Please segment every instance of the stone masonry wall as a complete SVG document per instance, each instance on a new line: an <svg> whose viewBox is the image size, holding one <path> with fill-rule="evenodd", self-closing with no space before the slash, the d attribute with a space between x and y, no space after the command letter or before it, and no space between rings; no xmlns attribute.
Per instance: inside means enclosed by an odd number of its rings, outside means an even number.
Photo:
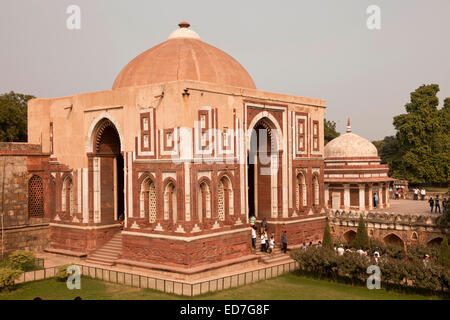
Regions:
<svg viewBox="0 0 450 320"><path fill-rule="evenodd" d="M49 234L48 229L48 222L41 218L28 219L28 199L27 195L28 183L28 155L40 153L40 146L21 143L6 143L2 142L0 146L0 213L3 217L0 227L3 233L3 243L0 244L3 248L4 255L18 249L39 250L43 249L48 243Z"/></svg>

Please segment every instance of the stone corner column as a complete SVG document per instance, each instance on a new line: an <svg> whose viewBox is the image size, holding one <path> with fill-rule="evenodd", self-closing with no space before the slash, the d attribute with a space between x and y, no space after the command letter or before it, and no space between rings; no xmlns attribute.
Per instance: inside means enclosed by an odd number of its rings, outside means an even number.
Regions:
<svg viewBox="0 0 450 320"><path fill-rule="evenodd" d="M359 209L360 211L364 211L365 209L365 184L359 184Z"/></svg>
<svg viewBox="0 0 450 320"><path fill-rule="evenodd" d="M344 184L344 208L345 210L349 210L350 206L350 185L348 184Z"/></svg>

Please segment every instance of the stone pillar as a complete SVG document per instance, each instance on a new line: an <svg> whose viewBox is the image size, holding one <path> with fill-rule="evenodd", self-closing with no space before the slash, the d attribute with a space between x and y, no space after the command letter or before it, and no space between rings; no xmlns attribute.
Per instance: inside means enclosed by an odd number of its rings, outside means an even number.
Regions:
<svg viewBox="0 0 450 320"><path fill-rule="evenodd" d="M389 184L390 183L386 184L385 197L386 201L385 206L385 208L389 208L390 206L390 195L389 188Z"/></svg>
<svg viewBox="0 0 450 320"><path fill-rule="evenodd" d="M372 187L372 183L369 183L368 197L369 203L369 210L373 209L373 196L372 191L373 191Z"/></svg>
<svg viewBox="0 0 450 320"><path fill-rule="evenodd" d="M365 209L365 184L359 184L359 209L360 211L364 211Z"/></svg>
<svg viewBox="0 0 450 320"><path fill-rule="evenodd" d="M344 184L344 208L345 210L349 210L350 206L350 189L349 184Z"/></svg>
<svg viewBox="0 0 450 320"><path fill-rule="evenodd" d="M383 195L383 188L384 184L383 183L379 183L379 187L377 195L378 195L378 200L379 208L384 208Z"/></svg>
<svg viewBox="0 0 450 320"><path fill-rule="evenodd" d="M329 196L329 186L328 184L324 184L324 204L326 208L328 208Z"/></svg>

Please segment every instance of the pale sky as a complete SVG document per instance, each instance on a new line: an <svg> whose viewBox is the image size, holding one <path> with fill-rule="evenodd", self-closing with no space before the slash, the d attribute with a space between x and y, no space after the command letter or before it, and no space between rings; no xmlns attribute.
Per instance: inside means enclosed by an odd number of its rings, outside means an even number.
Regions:
<svg viewBox="0 0 450 320"><path fill-rule="evenodd" d="M223 50L240 62L253 78L258 89L324 99L328 102L326 118L337 122L337 130L345 133L346 117L351 118L353 132L371 140L380 139L395 132L392 123L393 116L404 112L404 106L409 100L409 94L422 84L438 83L440 87L440 106L444 98L450 96L450 0L343 0L291 1L239 0L216 1L208 0L175 1L112 0L2 0L0 6L0 93L14 91L42 97L55 97L110 89L116 76L127 63L140 53L164 41L182 20L189 21L202 40ZM81 7L81 30L70 30L66 28L67 7L73 4ZM365 12L369 5L378 5L381 9L381 30L369 30L365 24L369 15Z"/></svg>

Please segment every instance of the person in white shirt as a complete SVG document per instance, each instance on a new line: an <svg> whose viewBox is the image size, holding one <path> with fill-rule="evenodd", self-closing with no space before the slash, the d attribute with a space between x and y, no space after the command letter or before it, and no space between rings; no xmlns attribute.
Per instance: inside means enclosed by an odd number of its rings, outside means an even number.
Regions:
<svg viewBox="0 0 450 320"><path fill-rule="evenodd" d="M256 231L256 227L254 226L251 227L252 244L252 247L255 251L256 249L256 237L257 239Z"/></svg>
<svg viewBox="0 0 450 320"><path fill-rule="evenodd" d="M377 264L378 264L379 259L380 257L380 253L378 251L378 247L374 253L374 257Z"/></svg>
<svg viewBox="0 0 450 320"><path fill-rule="evenodd" d="M425 198L426 192L424 188L423 187L420 191L421 197L422 202Z"/></svg>
<svg viewBox="0 0 450 320"><path fill-rule="evenodd" d="M338 255L341 256L345 253L345 248L344 250L343 245L340 245L337 250Z"/></svg>
<svg viewBox="0 0 450 320"><path fill-rule="evenodd" d="M274 252L275 241L273 235L270 240L270 245L269 243L270 249L270 256L272 259Z"/></svg>
<svg viewBox="0 0 450 320"><path fill-rule="evenodd" d="M418 188L414 188L414 200L418 200L419 189Z"/></svg>
<svg viewBox="0 0 450 320"><path fill-rule="evenodd" d="M264 233L263 235L262 233L260 238L261 242L261 252L265 252L266 250L265 251L266 245L266 241Z"/></svg>
<svg viewBox="0 0 450 320"><path fill-rule="evenodd" d="M366 255L365 254L365 253L362 249L361 247L360 249L356 251L360 256Z"/></svg>

